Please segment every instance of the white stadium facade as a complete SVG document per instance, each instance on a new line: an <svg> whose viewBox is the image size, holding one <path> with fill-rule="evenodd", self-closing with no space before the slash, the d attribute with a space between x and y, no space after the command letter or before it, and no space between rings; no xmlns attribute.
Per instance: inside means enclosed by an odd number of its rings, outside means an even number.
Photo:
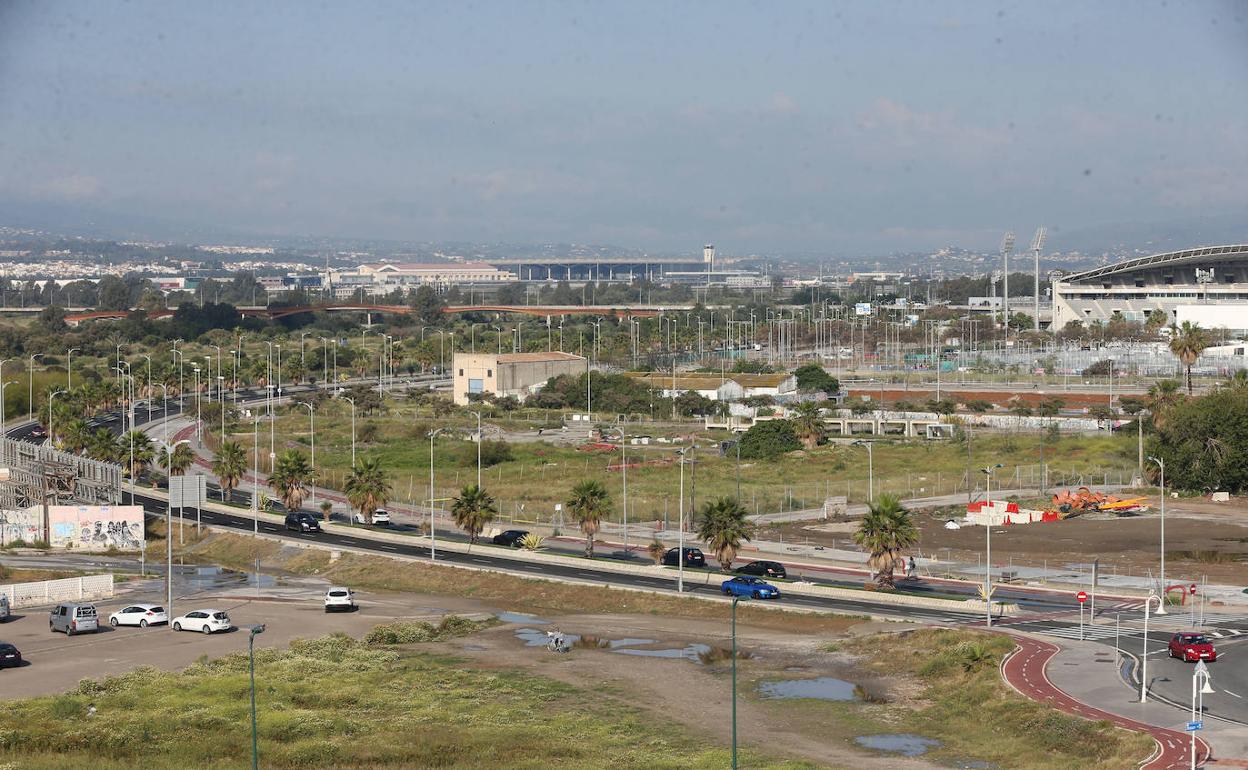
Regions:
<svg viewBox="0 0 1248 770"><path fill-rule="evenodd" d="M1152 255L1054 278L1052 285L1052 329L1059 330L1073 320L1087 324L1096 321L1106 322L1119 315L1126 320L1143 321L1154 311L1164 312L1168 323L1190 320L1208 328L1220 327L1235 330L1248 330L1248 244L1196 248Z"/></svg>

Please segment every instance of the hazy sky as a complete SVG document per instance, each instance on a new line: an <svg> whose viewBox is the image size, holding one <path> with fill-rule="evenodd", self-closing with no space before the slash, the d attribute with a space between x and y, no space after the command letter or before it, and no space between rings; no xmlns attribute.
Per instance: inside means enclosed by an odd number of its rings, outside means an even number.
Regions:
<svg viewBox="0 0 1248 770"><path fill-rule="evenodd" d="M1203 214L1248 214L1248 4L1240 2L813 2L349 2L0 2L0 214L38 206L256 233L440 240L609 243L646 249L692 251L712 240L727 252L802 250L836 254L959 245L994 246L1006 227L1027 233L1038 223L1069 230L1108 222L1176 219Z"/></svg>

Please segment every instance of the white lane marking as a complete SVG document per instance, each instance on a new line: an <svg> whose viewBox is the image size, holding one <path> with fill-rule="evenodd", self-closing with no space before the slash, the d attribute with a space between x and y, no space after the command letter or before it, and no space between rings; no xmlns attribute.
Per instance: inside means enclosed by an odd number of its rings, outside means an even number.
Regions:
<svg viewBox="0 0 1248 770"><path fill-rule="evenodd" d="M393 551L398 551L399 549L393 546L387 545L380 545L379 547L386 550Z"/></svg>
<svg viewBox="0 0 1248 770"><path fill-rule="evenodd" d="M1240 695L1235 693L1228 690L1223 689L1222 692L1231 696L1242 699L1244 697Z"/></svg>

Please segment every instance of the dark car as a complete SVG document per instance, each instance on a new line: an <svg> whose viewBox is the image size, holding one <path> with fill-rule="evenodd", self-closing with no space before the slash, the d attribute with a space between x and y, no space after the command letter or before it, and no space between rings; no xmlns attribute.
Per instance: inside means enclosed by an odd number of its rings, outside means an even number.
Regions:
<svg viewBox="0 0 1248 770"><path fill-rule="evenodd" d="M698 548L686 547L684 550L684 566L689 567L706 567L706 562L704 555ZM681 549L673 548L667 551L663 558L663 564L667 566L678 566L678 554Z"/></svg>
<svg viewBox="0 0 1248 770"><path fill-rule="evenodd" d="M1211 642L1202 633L1188 632L1181 632L1173 635L1168 644L1168 655L1173 658L1178 658L1184 661L1193 662L1204 660L1212 662L1217 660L1217 653Z"/></svg>
<svg viewBox="0 0 1248 770"><path fill-rule="evenodd" d="M321 531L320 525L316 517L307 512L297 512L288 514L285 518L285 525L287 530L302 532L317 532Z"/></svg>
<svg viewBox="0 0 1248 770"><path fill-rule="evenodd" d="M9 643L0 642L0 668L7 667L18 667L22 665L22 659L21 654L15 646Z"/></svg>
<svg viewBox="0 0 1248 770"><path fill-rule="evenodd" d="M734 570L736 574L783 579L787 577L786 569L782 564L772 561L752 561Z"/></svg>
<svg viewBox="0 0 1248 770"><path fill-rule="evenodd" d="M492 540L493 544L511 547L520 547L524 538L530 534L527 530L506 530L493 537Z"/></svg>

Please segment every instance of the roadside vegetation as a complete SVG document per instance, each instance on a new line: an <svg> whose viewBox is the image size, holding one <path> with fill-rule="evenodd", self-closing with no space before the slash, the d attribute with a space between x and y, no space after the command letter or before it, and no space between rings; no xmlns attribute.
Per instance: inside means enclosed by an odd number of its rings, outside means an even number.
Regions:
<svg viewBox="0 0 1248 770"><path fill-rule="evenodd" d="M1119 729L1108 723L1069 716L1021 696L1002 681L999 670L1001 660L1015 645L1007 636L941 629L925 629L896 634L881 634L838 641L824 646L828 652L854 655L859 665L896 683L890 696L869 698L862 702L839 703L807 700L774 702L776 708L804 712L811 709L827 717L824 723L832 734L847 737L885 733L909 732L939 740L944 745L929 752L932 759L939 761L974 759L1012 770L1117 770L1134 766L1150 754L1154 743L1148 736Z"/></svg>
<svg viewBox="0 0 1248 770"><path fill-rule="evenodd" d="M366 642L340 635L294 642L288 650L256 649L256 673L260 764L267 768L398 768L433 767L456 770L483 768L681 768L720 769L728 764L728 749L706 743L601 690L585 690L515 669L502 672L475 670L450 657L393 648L409 639L378 628ZM123 675L84 681L69 694L10 702L0 716L0 747L6 767L48 770L80 765L109 770L132 768L241 768L250 766L251 745L247 654L241 653L214 660L203 659L179 673L143 667ZM800 770L813 764L775 761L747 752L748 767ZM441 638L472 633L479 626L459 620Z"/></svg>

